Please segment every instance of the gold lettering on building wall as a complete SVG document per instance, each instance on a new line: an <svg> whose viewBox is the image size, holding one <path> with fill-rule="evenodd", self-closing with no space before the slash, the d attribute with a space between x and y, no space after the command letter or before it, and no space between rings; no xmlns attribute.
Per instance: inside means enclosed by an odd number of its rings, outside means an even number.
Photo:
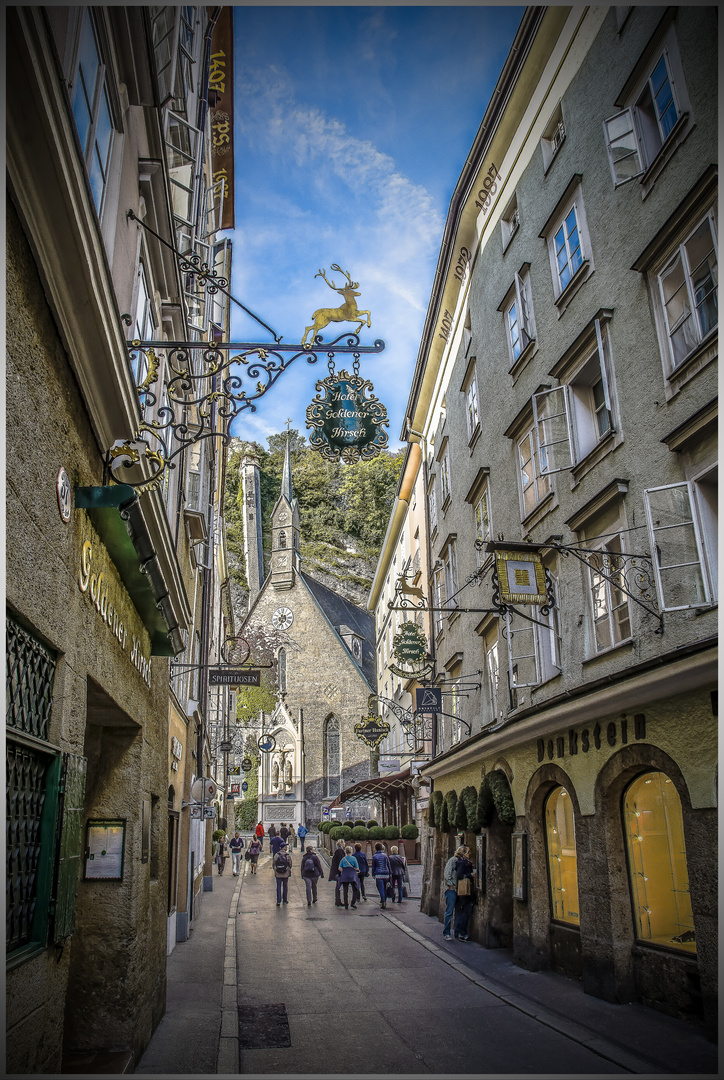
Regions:
<svg viewBox="0 0 724 1080"><path fill-rule="evenodd" d="M103 571L93 572L93 546L91 540L84 540L81 553L81 565L78 580L79 587L82 593L87 594L96 611L116 639L125 653L129 632L122 616L122 604L113 585L105 581ZM129 661L139 672L149 688L151 679L151 661L143 655L142 642L132 633Z"/></svg>

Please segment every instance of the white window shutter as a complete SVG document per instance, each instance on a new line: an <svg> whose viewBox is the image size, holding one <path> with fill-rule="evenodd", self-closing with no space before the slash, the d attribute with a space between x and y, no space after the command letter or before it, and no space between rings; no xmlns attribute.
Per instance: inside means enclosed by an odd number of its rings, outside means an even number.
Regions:
<svg viewBox="0 0 724 1080"><path fill-rule="evenodd" d="M532 402L534 423L533 428L538 458L539 472L541 476L571 469L574 462L573 443L569 404L565 386L559 386L533 395Z"/></svg>
<svg viewBox="0 0 724 1080"><path fill-rule="evenodd" d="M644 499L648 531L660 610L670 611L702 606L711 602L712 598L709 584L703 543L694 494L690 480L679 483L644 490Z"/></svg>
<svg viewBox="0 0 724 1080"><path fill-rule="evenodd" d="M636 125L634 109L628 108L615 114L603 122L605 140L614 186L618 186L644 173L641 142Z"/></svg>

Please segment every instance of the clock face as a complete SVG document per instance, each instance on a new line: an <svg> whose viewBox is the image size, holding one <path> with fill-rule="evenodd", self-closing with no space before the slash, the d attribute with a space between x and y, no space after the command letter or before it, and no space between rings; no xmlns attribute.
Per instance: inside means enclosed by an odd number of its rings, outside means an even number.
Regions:
<svg viewBox="0 0 724 1080"><path fill-rule="evenodd" d="M352 642L352 648L353 654L355 658L359 658L361 653L360 643L358 639L354 638Z"/></svg>
<svg viewBox="0 0 724 1080"><path fill-rule="evenodd" d="M272 623L275 628L282 630L287 629L291 626L294 617L292 611L286 607L279 607L274 613L272 617Z"/></svg>

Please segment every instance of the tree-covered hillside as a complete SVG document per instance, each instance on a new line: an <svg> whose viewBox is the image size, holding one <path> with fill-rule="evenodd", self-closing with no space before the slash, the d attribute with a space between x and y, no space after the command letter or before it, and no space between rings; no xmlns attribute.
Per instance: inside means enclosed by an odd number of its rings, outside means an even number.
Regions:
<svg viewBox="0 0 724 1080"><path fill-rule="evenodd" d="M293 489L300 508L302 566L308 574L360 606L365 606L394 499L403 453L382 453L370 461L351 465L327 462L309 446L304 436L292 428L290 435ZM248 588L243 555L243 513L239 467L246 446L252 448L260 463L263 544L266 574L268 572L271 547L270 516L279 496L287 431L269 437L267 447L232 439L227 467L226 504L227 531L232 580L246 592Z"/></svg>

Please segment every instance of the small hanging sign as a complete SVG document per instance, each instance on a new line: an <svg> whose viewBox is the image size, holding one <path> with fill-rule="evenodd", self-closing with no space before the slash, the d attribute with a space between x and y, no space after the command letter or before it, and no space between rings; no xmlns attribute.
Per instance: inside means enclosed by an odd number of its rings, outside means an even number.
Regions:
<svg viewBox="0 0 724 1080"><path fill-rule="evenodd" d="M398 632L393 639L393 655L401 664L414 666L423 662L427 656L427 640L421 629L414 623L407 621L402 624Z"/></svg>
<svg viewBox="0 0 724 1080"><path fill-rule="evenodd" d="M500 591L500 600L505 604L521 603L542 606L550 601L546 586L545 568L539 553L530 551L495 549L496 569Z"/></svg>
<svg viewBox="0 0 724 1080"><path fill-rule="evenodd" d="M388 436L383 427L388 425L387 408L373 395L367 399L365 392L374 390L372 382L343 370L316 383L315 389L319 392L324 391L324 397L316 397L306 410L306 426L313 429L309 442L312 448L319 451L326 460L337 462L341 459L348 464L371 459L387 446Z"/></svg>
<svg viewBox="0 0 724 1080"><path fill-rule="evenodd" d="M389 724L385 721L378 717L369 716L362 719L362 722L355 725L354 728L355 735L368 746L373 749L377 747L387 736L391 729Z"/></svg>

